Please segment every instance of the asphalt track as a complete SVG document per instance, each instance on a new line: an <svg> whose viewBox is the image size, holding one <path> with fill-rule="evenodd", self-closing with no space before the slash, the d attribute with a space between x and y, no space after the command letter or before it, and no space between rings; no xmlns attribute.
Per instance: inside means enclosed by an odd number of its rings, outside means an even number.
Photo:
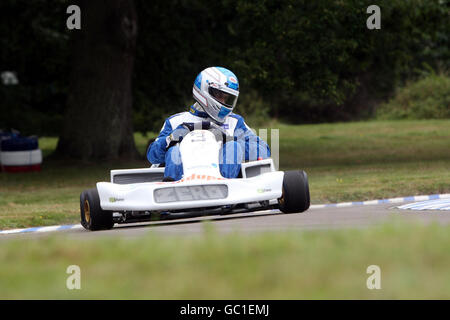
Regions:
<svg viewBox="0 0 450 320"><path fill-rule="evenodd" d="M205 225L211 226L218 232L241 232L246 233L250 232L300 230L365 227L391 221L395 219L402 221L413 221L425 223L431 223L450 224L450 211L432 210L421 211L401 210L396 207L409 202L398 204L386 203L382 204L341 207L332 207L318 208L314 206L304 213L283 214L276 210L264 211L241 214L218 216L207 216L194 218L127 224L116 224L112 230L91 232L80 227L59 231L41 233L35 232L5 235L0 236L0 240L15 238L41 237L50 234L64 234L70 236L87 238L107 236L136 237L152 232L161 235L191 235L200 234L205 231Z"/></svg>

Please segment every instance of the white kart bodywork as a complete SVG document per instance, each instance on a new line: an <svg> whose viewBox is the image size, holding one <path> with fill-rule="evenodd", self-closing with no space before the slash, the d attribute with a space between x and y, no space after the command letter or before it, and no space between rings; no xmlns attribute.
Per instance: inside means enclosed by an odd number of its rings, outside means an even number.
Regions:
<svg viewBox="0 0 450 320"><path fill-rule="evenodd" d="M180 144L184 175L181 180L173 182L163 182L159 181L122 184L114 183L116 177L122 175L129 175L162 174L165 168L155 168L116 170L111 170L111 182L97 182L97 188L99 195L101 209L111 211L157 211L212 207L275 200L281 197L284 172L275 170L272 159L248 162L242 164L242 178L226 179L221 176L219 166L219 153L222 143L217 141L213 133L206 130L195 130L186 135ZM248 178L247 173L253 168L258 168L258 173Z"/></svg>

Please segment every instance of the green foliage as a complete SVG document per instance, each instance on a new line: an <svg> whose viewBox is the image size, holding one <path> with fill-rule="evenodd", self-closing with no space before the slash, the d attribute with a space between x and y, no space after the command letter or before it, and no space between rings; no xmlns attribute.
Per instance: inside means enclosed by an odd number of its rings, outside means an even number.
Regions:
<svg viewBox="0 0 450 320"><path fill-rule="evenodd" d="M245 121L251 128L255 129L267 127L271 119L270 114L269 116L270 106L267 101L257 93L254 89L253 91L247 93L239 97L238 103L238 107L235 109L235 113L239 114L244 117Z"/></svg>
<svg viewBox="0 0 450 320"><path fill-rule="evenodd" d="M399 84L422 73L424 69L448 68L449 47L448 40L449 21L447 8L439 0L425 1L381 0L377 3L382 9L382 30L370 30L366 28L367 8L372 2L360 0L336 1L321 0L313 1L270 0L264 1L175 1L168 5L162 0L158 1L137 1L141 16L141 31L138 53L137 88L142 94L139 100L145 102L134 105L150 124L150 114L145 115L149 107L161 110L161 114L185 110L192 99L191 88L196 74L207 66L220 65L230 68L237 74L241 85L241 93L237 110L266 110L248 106L259 104L258 97L268 104L268 115L292 122L313 122L356 119L371 116L374 104L389 95ZM158 58L143 60L144 56ZM142 30L152 31L143 35ZM248 117L250 112L243 112Z"/></svg>
<svg viewBox="0 0 450 320"><path fill-rule="evenodd" d="M236 60L234 64L243 76L244 81L273 101L271 114L280 115L287 114L286 118L307 121L342 119L348 118L348 113L354 113L353 117L362 115L370 99L383 98L405 79L412 77L422 63L437 67L438 61L448 63L448 39L443 35L449 33L448 12L445 6L438 1L378 1L382 14L382 29L373 31L366 28L367 15L365 11L370 2L357 0L343 1L283 1L242 1L238 2L234 29L238 35L240 45L230 49ZM358 98L361 93L365 95L364 99Z"/></svg>
<svg viewBox="0 0 450 320"><path fill-rule="evenodd" d="M381 119L439 119L450 118L450 77L442 74L438 76L434 74L415 82L412 82L397 91L395 96L377 110L378 117Z"/></svg>
<svg viewBox="0 0 450 320"><path fill-rule="evenodd" d="M236 112L255 118L265 117L265 112L270 116L293 122L315 122L358 119L371 116L375 104L391 95L396 87L427 72L439 70L448 71L450 67L450 49L449 39L450 21L446 4L439 0L380 0L376 3L381 7L381 30L366 29L367 8L372 2L368 0L314 0L240 0L236 1L182 0L135 0L139 19L133 88L134 126L140 132L159 131L164 117L187 109L192 102L192 86L196 75L207 66L224 66L234 71L240 80L241 93ZM57 116L62 117L67 97L71 64L69 39L77 32L67 30L65 23L67 6L73 3L66 0L3 0L0 5L0 69L16 71L21 82L16 93L0 84L0 113L9 117L0 117L0 126L10 126L39 133L55 134L59 132ZM259 98L268 106L254 108L260 103ZM252 115L252 110L260 112L264 115ZM35 121L23 121L28 116Z"/></svg>
<svg viewBox="0 0 450 320"><path fill-rule="evenodd" d="M46 134L57 135L61 127L61 121L65 104L70 66L68 41L69 33L65 25L66 9L69 4L68 0L55 0L51 2L44 0L5 0L0 2L0 72L7 70L16 72L19 80L19 86L3 86L0 82L0 128L12 127L29 134Z"/></svg>

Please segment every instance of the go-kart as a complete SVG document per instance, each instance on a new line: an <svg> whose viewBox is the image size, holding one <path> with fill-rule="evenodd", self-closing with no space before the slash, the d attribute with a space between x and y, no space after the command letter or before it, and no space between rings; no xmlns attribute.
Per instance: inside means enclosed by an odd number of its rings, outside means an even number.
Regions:
<svg viewBox="0 0 450 320"><path fill-rule="evenodd" d="M276 171L272 158L242 163L239 177L232 179L223 178L219 168L219 153L225 137L212 130L196 129L187 134L179 144L184 175L180 181L163 182L165 167L154 166L150 168L111 170L111 182L98 182L95 188L83 191L80 196L81 225L90 231L110 229L116 224L183 218L210 215L223 215L271 209L278 209L284 213L298 213L306 211L310 205L310 198L307 174L303 171Z"/></svg>

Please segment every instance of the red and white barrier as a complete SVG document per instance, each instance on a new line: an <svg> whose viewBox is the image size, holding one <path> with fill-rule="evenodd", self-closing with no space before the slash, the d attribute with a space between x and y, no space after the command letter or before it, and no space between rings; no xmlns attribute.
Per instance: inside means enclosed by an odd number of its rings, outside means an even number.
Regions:
<svg viewBox="0 0 450 320"><path fill-rule="evenodd" d="M41 170L42 158L42 152L39 148L34 150L24 151L0 151L0 164L2 171L9 172L18 172L39 171Z"/></svg>

